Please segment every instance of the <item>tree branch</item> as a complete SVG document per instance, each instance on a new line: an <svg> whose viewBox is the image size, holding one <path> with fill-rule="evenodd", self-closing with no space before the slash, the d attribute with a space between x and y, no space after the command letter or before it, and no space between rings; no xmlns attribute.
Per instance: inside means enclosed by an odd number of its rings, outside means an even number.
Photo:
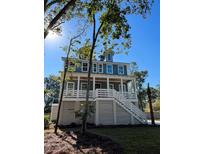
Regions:
<svg viewBox="0 0 205 154"><path fill-rule="evenodd" d="M54 0L47 4L47 0L43 0L45 1L44 2L46 1L46 4L44 3L44 12L51 6L56 3L59 3L63 1L64 0Z"/></svg>
<svg viewBox="0 0 205 154"><path fill-rule="evenodd" d="M107 14L106 15L106 16L100 25L96 34L95 38L97 39L99 33L106 19L110 13L111 10L114 5L115 1L116 0L113 0L112 5L109 9Z"/></svg>
<svg viewBox="0 0 205 154"><path fill-rule="evenodd" d="M57 27L63 23L65 23L63 22L65 21L61 22L56 25L52 27L52 31L53 30Z"/></svg>
<svg viewBox="0 0 205 154"><path fill-rule="evenodd" d="M64 14L65 14L68 9L75 4L76 0L70 0L62 9L52 20L49 24L45 31L44 32L44 40L48 34L48 32L51 28L52 30L52 28L56 23L63 15Z"/></svg>

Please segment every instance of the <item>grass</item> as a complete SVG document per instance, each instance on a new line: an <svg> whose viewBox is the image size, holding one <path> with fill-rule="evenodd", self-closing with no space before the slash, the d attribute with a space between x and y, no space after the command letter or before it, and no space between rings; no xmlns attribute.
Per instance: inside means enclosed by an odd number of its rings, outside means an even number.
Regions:
<svg viewBox="0 0 205 154"><path fill-rule="evenodd" d="M89 131L97 134L109 137L114 141L118 143L123 147L124 151L125 154L159 154L160 152L160 128L158 127L148 127L150 126L145 127L141 126L143 127L135 127L115 128L101 128L89 129Z"/></svg>

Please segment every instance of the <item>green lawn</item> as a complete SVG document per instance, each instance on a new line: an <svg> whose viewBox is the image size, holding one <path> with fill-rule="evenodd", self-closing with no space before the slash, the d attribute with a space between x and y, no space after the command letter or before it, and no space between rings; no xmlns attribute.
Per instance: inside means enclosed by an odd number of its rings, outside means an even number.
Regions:
<svg viewBox="0 0 205 154"><path fill-rule="evenodd" d="M124 149L124 153L127 154L159 154L160 152L160 128L158 127L127 127L125 128L101 128L89 129L89 131L90 131L97 134L110 137L111 139L120 144L121 144Z"/></svg>

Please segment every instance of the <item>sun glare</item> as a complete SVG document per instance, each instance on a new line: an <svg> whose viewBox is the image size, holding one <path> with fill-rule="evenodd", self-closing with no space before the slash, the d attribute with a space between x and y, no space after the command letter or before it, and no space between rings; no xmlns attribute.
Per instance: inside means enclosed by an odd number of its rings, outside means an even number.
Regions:
<svg viewBox="0 0 205 154"><path fill-rule="evenodd" d="M49 39L53 39L57 38L58 35L52 31L50 29L47 37Z"/></svg>

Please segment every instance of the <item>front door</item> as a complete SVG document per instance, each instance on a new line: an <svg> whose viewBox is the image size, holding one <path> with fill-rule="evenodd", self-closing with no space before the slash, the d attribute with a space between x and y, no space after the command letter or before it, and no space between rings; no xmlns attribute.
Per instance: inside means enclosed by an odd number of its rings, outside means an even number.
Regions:
<svg viewBox="0 0 205 154"><path fill-rule="evenodd" d="M74 82L67 82L67 89L66 94L70 96L74 95Z"/></svg>

